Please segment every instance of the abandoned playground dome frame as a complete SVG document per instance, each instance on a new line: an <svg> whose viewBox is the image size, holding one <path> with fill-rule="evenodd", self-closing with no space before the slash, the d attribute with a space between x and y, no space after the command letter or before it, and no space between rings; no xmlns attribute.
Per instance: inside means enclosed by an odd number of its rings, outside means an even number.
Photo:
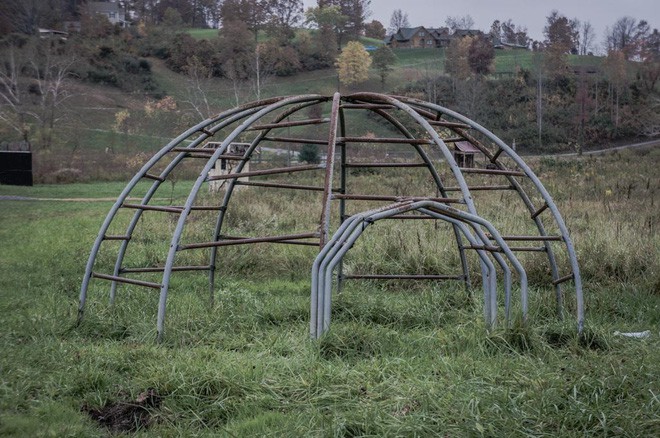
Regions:
<svg viewBox="0 0 660 438"><path fill-rule="evenodd" d="M527 317L527 275L524 266L515 254L521 252L546 253L551 273L547 282L554 287L558 313L563 316L563 283L573 280L577 331L582 332L584 323L584 308L580 272L574 248L566 226L552 198L534 173L516 152L491 132L468 118L441 106L411 98L372 93L338 94L333 96L305 95L271 98L236 107L195 125L171 141L146 162L120 194L104 220L90 253L80 291L78 323L83 317L91 279L110 281L110 304L115 301L118 283L160 290L157 321L157 339L162 341L170 280L173 273L183 271L207 271L212 303L218 271L223 266L217 250L224 246L269 243L319 246L319 253L312 267L310 335L316 339L329 329L333 277L338 284L348 279L455 280L471 285L467 251L475 251L480 264L484 296L484 317L487 328L492 329L497 323L497 295L496 264L504 274L505 314L509 323L512 281L511 266L518 276L523 322ZM348 275L343 273L341 260L368 226L382 219L430 219L447 223L452 230L460 260L461 272L457 274L426 274ZM259 187L259 195L270 189L316 192L320 197L318 229L304 233L262 236L226 236L222 230L235 189L240 186ZM380 168L421 168L428 171L434 188L432 194L394 195L352 193L347 184L353 170ZM124 262L145 211L165 217L171 214L176 222L163 266L125 267ZM480 215L473 193L515 192L524 212L520 218L532 231L508 235L493 225L498 221ZM250 159L265 144L288 148L308 144L326 147L325 158L320 164L300 164L251 170L248 166ZM159 205L156 194L166 181L173 181L173 172L185 162L204 163L183 206ZM191 214L196 211L215 212L217 216L207 241L181 242ZM350 158L349 150L366 146L378 151L388 147L409 148L416 161L395 159L382 152L383 161ZM483 156L486 165L479 167L459 167L448 144L469 144ZM313 185L261 179L275 175L286 176L299 172L314 174L324 183ZM225 184L218 205L200 205L196 202L205 184L215 190L219 181ZM209 251L202 265L176 265L178 254L193 250ZM115 261L111 274L94 270L101 247L111 252ZM123 234L109 234L112 225L117 226L119 211L134 211ZM392 137L378 137L367 129L365 120L378 124L394 133ZM377 207L347 214L348 201L376 203ZM558 243L571 271L561 274L553 245ZM138 203L130 202L140 182L149 186ZM162 275L160 282L136 278L134 274ZM366 112L358 123L351 123L352 111ZM503 202L501 208L509 215L515 214L515 209ZM526 246L510 246L511 242L528 242ZM490 183L491 179L504 180L498 184ZM215 135L224 136L221 141L213 140ZM312 129L324 136L308 134ZM222 160L223 170L217 171Z"/></svg>

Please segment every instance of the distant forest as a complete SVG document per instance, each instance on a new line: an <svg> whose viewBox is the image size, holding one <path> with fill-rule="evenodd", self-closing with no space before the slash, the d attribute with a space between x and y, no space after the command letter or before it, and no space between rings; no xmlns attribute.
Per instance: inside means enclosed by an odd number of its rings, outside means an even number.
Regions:
<svg viewBox="0 0 660 438"><path fill-rule="evenodd" d="M396 62L395 54L406 48L393 51L381 44L386 35L411 26L404 10L395 10L388 25L369 19L370 0L318 0L317 6L304 10L301 0L132 0L113 2L124 21L113 25L114 16L99 12L98 2L79 0L3 0L0 7L0 135L22 139L48 149L59 121L58 110L70 95L70 82L110 85L126 92L148 93L151 98L162 99L168 94L152 75L152 59L162 59L170 70L197 84L202 95L204 80L218 77L232 84L232 99L236 104L261 96L260 82L265 76L294 77L301 72L335 68L344 48L353 40L379 49L354 56L374 58L369 63L373 75L381 75L383 87ZM445 60L442 72L426 72L411 82L386 87L387 92L410 95L445 105L487 125L506 140L544 150L577 150L625 139L660 135L660 34L646 21L624 16L610 26L603 44L605 56L591 57L597 39L590 24L554 11L547 17L543 41L531 41L523 24L495 18L491 28L474 35L451 39L451 44L437 52ZM506 42L529 54L532 62L501 75L494 67L498 51L492 41ZM445 24L449 35L474 27L470 17L447 17ZM201 117L212 110L207 101L203 109L204 96L198 96L196 109ZM192 29L219 28L204 38L196 38ZM241 93L248 85L252 92Z"/></svg>

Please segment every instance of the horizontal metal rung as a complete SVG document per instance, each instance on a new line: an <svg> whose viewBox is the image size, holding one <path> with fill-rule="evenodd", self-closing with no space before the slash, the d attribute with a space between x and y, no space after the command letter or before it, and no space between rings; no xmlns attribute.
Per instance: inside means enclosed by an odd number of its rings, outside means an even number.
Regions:
<svg viewBox="0 0 660 438"><path fill-rule="evenodd" d="M92 277L100 279L108 280L117 282L130 284L152 288L157 289L161 289L161 284L150 282L132 279L111 275L102 274L96 273L91 273Z"/></svg>
<svg viewBox="0 0 660 438"><path fill-rule="evenodd" d="M311 119L296 121L290 121L284 122L255 125L245 130L247 131L261 130L300 126L313 125L327 123L331 120L328 118L318 118L316 119Z"/></svg>
<svg viewBox="0 0 660 438"><path fill-rule="evenodd" d="M274 241L269 243L278 244L287 244L291 245L310 246L316 246L316 247L320 246L320 240L313 241L293 240L283 240L279 241Z"/></svg>
<svg viewBox="0 0 660 438"><path fill-rule="evenodd" d="M497 175L520 176L526 176L525 172L519 171L510 170L502 169L490 169L468 168L459 168L464 173L473 173L478 174Z"/></svg>
<svg viewBox="0 0 660 438"><path fill-rule="evenodd" d="M208 148L192 148L174 147L176 148L172 148L169 152L185 153L194 153L201 154L212 155L215 153L216 149Z"/></svg>
<svg viewBox="0 0 660 438"><path fill-rule="evenodd" d="M143 273L162 272L166 271L164 267L147 267L143 268L122 268L119 273ZM189 271L194 271L211 270L212 266L207 265L205 266L178 266L172 267L172 272Z"/></svg>
<svg viewBox="0 0 660 438"><path fill-rule="evenodd" d="M208 136L213 136L214 134L214 132L212 132L205 128L200 128L199 131L207 135Z"/></svg>
<svg viewBox="0 0 660 438"><path fill-rule="evenodd" d="M165 180L165 178L155 175L149 173L145 173L143 176L144 178L162 182L166 181Z"/></svg>
<svg viewBox="0 0 660 438"><path fill-rule="evenodd" d="M396 107L392 105L380 104L363 104L349 103L345 103L340 106L340 108L345 109L383 109L387 110L392 109L396 109Z"/></svg>
<svg viewBox="0 0 660 438"><path fill-rule="evenodd" d="M323 191L326 189L320 186L300 185L280 183L261 182L255 181L243 181L239 180L235 182L237 185L252 186L261 187L278 188L298 190L319 191Z"/></svg>
<svg viewBox="0 0 660 438"><path fill-rule="evenodd" d="M512 251L527 252L543 252L547 251L545 246L541 247L510 247L508 248Z"/></svg>
<svg viewBox="0 0 660 438"><path fill-rule="evenodd" d="M537 217L542 213L549 207L547 203L543 203L545 204L539 208L536 212L532 213L531 218L531 219L535 219Z"/></svg>
<svg viewBox="0 0 660 438"><path fill-rule="evenodd" d="M395 274L385 275L381 275L375 274L371 275L367 274L363 275L359 275L342 275L341 279L371 279L394 280L464 280L465 277L462 275L458 276L452 275L421 275L405 274L399 275Z"/></svg>
<svg viewBox="0 0 660 438"><path fill-rule="evenodd" d="M443 198L423 197L401 196L370 195L350 194L335 194L331 196L334 199L361 200L372 201L392 201L396 202L409 201L417 201L428 200L445 203L464 203L463 199L453 198Z"/></svg>
<svg viewBox="0 0 660 438"><path fill-rule="evenodd" d="M466 124L454 122L450 122L439 120L441 121L432 120L430 120L427 122L433 126L438 126L450 128L471 129L471 126Z"/></svg>
<svg viewBox="0 0 660 438"><path fill-rule="evenodd" d="M222 211L226 209L226 207L224 206L192 206L189 210L196 211Z"/></svg>
<svg viewBox="0 0 660 438"><path fill-rule="evenodd" d="M501 154L504 150L502 148L498 148L498 149L496 152L490 159L491 162L495 163Z"/></svg>
<svg viewBox="0 0 660 438"><path fill-rule="evenodd" d="M574 279L574 273L571 273L567 275L559 278L553 281L552 283L553 285L557 285L564 282Z"/></svg>
<svg viewBox="0 0 660 438"><path fill-rule="evenodd" d="M240 161L245 160L245 157L243 155L229 154L223 154L216 157L219 159L232 160L236 161Z"/></svg>
<svg viewBox="0 0 660 438"><path fill-rule="evenodd" d="M428 167L427 163L378 163L374 162L370 163L359 163L356 162L352 163L346 163L343 165L347 168L371 168L369 167L395 168L402 167L400 168L417 167Z"/></svg>
<svg viewBox="0 0 660 438"><path fill-rule="evenodd" d="M427 121L433 120L437 120L438 114L427 110L426 109L413 106L411 106L413 110L427 119Z"/></svg>
<svg viewBox="0 0 660 438"><path fill-rule="evenodd" d="M559 241L563 240L562 236L549 235L545 236L536 236L514 235L510 235L508 236L501 236L502 239L506 241ZM494 238L489 234L486 236L491 239Z"/></svg>
<svg viewBox="0 0 660 438"><path fill-rule="evenodd" d="M223 236L223 240L212 242L206 242L194 244L183 245L179 246L179 250L185 250L192 249L216 247L236 245L275 242L280 242L289 240L293 240L311 238L318 238L320 234L316 233L311 233L295 234L278 236L260 237L253 238L233 237L235 238Z"/></svg>
<svg viewBox="0 0 660 438"><path fill-rule="evenodd" d="M501 247L497 246L476 245L469 245L467 246L462 246L462 249L475 250L480 250L492 252L502 252L502 251Z"/></svg>
<svg viewBox="0 0 660 438"><path fill-rule="evenodd" d="M399 215L395 215L383 219L393 219L408 220L412 219L413 220L428 220L432 219L435 220L437 219L427 215L418 215L403 214Z"/></svg>
<svg viewBox="0 0 660 438"><path fill-rule="evenodd" d="M212 181L229 179L233 179L256 176L278 174L312 170L325 169L324 163L319 165L314 165L298 166L282 168L276 168L261 170L229 174L225 175L219 175L208 177L206 181Z"/></svg>
<svg viewBox="0 0 660 438"><path fill-rule="evenodd" d="M321 145L326 145L328 144L327 140L311 139L298 138L280 137L265 137L261 140L268 141L288 143L310 144Z"/></svg>
<svg viewBox="0 0 660 438"><path fill-rule="evenodd" d="M127 208L143 210L157 211L173 213L180 213L184 210L179 207L156 206L141 204L129 204L125 203L120 206L123 208Z"/></svg>
<svg viewBox="0 0 660 438"><path fill-rule="evenodd" d="M131 236L125 235L105 235L104 234L103 239L106 240L125 241L130 240L131 238Z"/></svg>
<svg viewBox="0 0 660 438"><path fill-rule="evenodd" d="M463 249L482 250L490 252L505 252L500 246L482 245L471 245L469 246L463 246ZM529 252L545 252L547 248L543 247L510 247L508 248L510 251Z"/></svg>
<svg viewBox="0 0 660 438"><path fill-rule="evenodd" d="M424 144L422 145L435 144L432 140L425 139L403 138L387 138L365 137L337 137L337 143L370 143L393 144Z"/></svg>
<svg viewBox="0 0 660 438"><path fill-rule="evenodd" d="M441 139L446 143L454 143L462 141L466 141L467 140L463 137L450 137L452 138Z"/></svg>
<svg viewBox="0 0 660 438"><path fill-rule="evenodd" d="M487 191L508 190L515 190L515 187L511 185L486 185L484 186L470 186L467 188L471 191ZM461 191L461 187L445 187L444 190L448 192Z"/></svg>

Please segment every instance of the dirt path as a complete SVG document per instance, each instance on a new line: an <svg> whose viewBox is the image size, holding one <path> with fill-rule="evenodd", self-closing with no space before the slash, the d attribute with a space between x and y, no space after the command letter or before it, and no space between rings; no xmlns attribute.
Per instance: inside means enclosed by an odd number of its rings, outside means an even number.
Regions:
<svg viewBox="0 0 660 438"><path fill-rule="evenodd" d="M591 155L604 154L609 152L622 150L656 146L660 146L660 139L643 142L630 144L613 147L603 149L588 151L583 151L581 155ZM539 155L524 155L521 157L563 157L578 156L578 153L574 152L570 153L545 154Z"/></svg>

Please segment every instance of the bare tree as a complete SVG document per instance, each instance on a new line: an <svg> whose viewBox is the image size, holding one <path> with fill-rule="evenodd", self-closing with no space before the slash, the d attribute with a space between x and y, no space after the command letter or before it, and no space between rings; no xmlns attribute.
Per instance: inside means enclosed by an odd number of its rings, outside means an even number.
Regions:
<svg viewBox="0 0 660 438"><path fill-rule="evenodd" d="M605 42L608 52L614 50L623 52L627 60L639 58L643 43L648 37L650 33L649 23L642 19L638 22L634 17L626 16L617 20L613 26L606 29L606 37Z"/></svg>
<svg viewBox="0 0 660 438"><path fill-rule="evenodd" d="M301 0L268 0L267 4L268 10L268 33L278 38L281 42L285 42L294 39L295 35L294 28L303 22L303 4Z"/></svg>
<svg viewBox="0 0 660 438"><path fill-rule="evenodd" d="M283 49L266 44L257 44L254 49L253 60L250 66L250 75L252 86L252 90L257 100L261 99L262 88L267 84L269 78L273 76L275 64L279 55L279 50Z"/></svg>
<svg viewBox="0 0 660 438"><path fill-rule="evenodd" d="M511 19L509 19L501 23L502 40L507 43L526 47L529 46L530 39L527 33L527 28L523 26L514 24Z"/></svg>
<svg viewBox="0 0 660 438"><path fill-rule="evenodd" d="M579 38L579 51L578 49L580 55L587 55L593 51L595 47L595 41L596 35L593 27L590 22L586 21L582 21L579 25L579 29L580 33Z"/></svg>
<svg viewBox="0 0 660 438"><path fill-rule="evenodd" d="M474 22L473 18L469 15L463 16L456 16L454 17L448 16L445 21L445 25L453 32L459 29L472 29L474 26Z"/></svg>
<svg viewBox="0 0 660 438"><path fill-rule="evenodd" d="M609 83L609 92L611 104L610 109L611 120L617 129L620 124L620 106L621 95L624 94L628 85L628 75L626 61L626 54L620 50L610 50L603 64L604 71Z"/></svg>
<svg viewBox="0 0 660 438"><path fill-rule="evenodd" d="M408 14L404 12L400 9L396 9L392 14L388 31L389 34L393 34L397 32L400 28L409 28L410 26L408 18Z"/></svg>
<svg viewBox="0 0 660 438"><path fill-rule="evenodd" d="M12 39L8 41L4 41L5 45L3 52L4 64L0 70L0 119L18 133L24 141L29 141L29 125L27 124L28 112L25 101L26 99L25 93L19 84L20 73L25 62L22 58L21 46L27 42L23 40Z"/></svg>
<svg viewBox="0 0 660 438"><path fill-rule="evenodd" d="M71 97L68 84L71 73L71 68L75 61L75 57L67 52L59 42L51 41L29 40L18 37L12 37L3 41L3 57L6 61L0 70L0 119L8 125L26 141L30 140L31 126L37 126L40 136L41 147L47 148L51 146L54 127L65 115L62 109L63 103Z"/></svg>
<svg viewBox="0 0 660 438"><path fill-rule="evenodd" d="M211 73L208 67L205 66L197 56L193 55L188 60L184 68L187 75L186 83L186 90L188 99L184 102L191 106L192 111L198 115L201 120L204 120L211 116L212 112L210 106L208 97L209 83Z"/></svg>

